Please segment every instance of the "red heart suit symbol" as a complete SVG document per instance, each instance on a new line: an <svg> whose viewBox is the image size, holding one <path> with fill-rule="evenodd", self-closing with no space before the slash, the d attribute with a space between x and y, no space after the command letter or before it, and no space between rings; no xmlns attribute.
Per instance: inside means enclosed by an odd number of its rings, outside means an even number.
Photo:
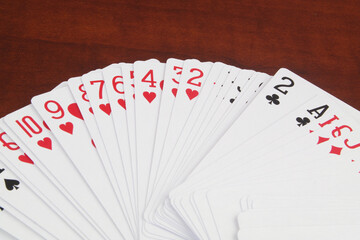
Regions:
<svg viewBox="0 0 360 240"><path fill-rule="evenodd" d="M175 88L173 88L172 91L173 94L176 98L177 93L177 89Z"/></svg>
<svg viewBox="0 0 360 240"><path fill-rule="evenodd" d="M197 90L187 89L186 88L186 93L188 96L190 100L191 100L197 96L199 95L197 94L199 94Z"/></svg>
<svg viewBox="0 0 360 240"><path fill-rule="evenodd" d="M64 131L70 134L74 133L73 132L73 124L70 122L66 122L68 123L62 124L60 125L59 128Z"/></svg>
<svg viewBox="0 0 360 240"><path fill-rule="evenodd" d="M95 149L96 147L96 146L92 138L91 141L91 142L94 147Z"/></svg>
<svg viewBox="0 0 360 240"><path fill-rule="evenodd" d="M156 93L154 92L149 92L145 91L144 93L143 91L143 95L148 102L151 103L156 97Z"/></svg>
<svg viewBox="0 0 360 240"><path fill-rule="evenodd" d="M35 164L34 163L24 152L24 154L19 156L18 159L22 162L31 164Z"/></svg>
<svg viewBox="0 0 360 240"><path fill-rule="evenodd" d="M94 114L93 111L92 107L90 107L89 110L90 113Z"/></svg>
<svg viewBox="0 0 360 240"><path fill-rule="evenodd" d="M118 99L118 102L120 106L122 106L126 111L126 107L125 100L123 99Z"/></svg>
<svg viewBox="0 0 360 240"><path fill-rule="evenodd" d="M47 149L52 150L52 140L50 138L46 137L42 140L40 140L36 143L40 146Z"/></svg>
<svg viewBox="0 0 360 240"><path fill-rule="evenodd" d="M73 103L69 105L68 108L69 113L78 118L82 120L84 120L79 108L77 104L78 103Z"/></svg>
<svg viewBox="0 0 360 240"><path fill-rule="evenodd" d="M50 129L44 120L43 123L44 127L50 131Z"/></svg>
<svg viewBox="0 0 360 240"><path fill-rule="evenodd" d="M160 87L162 91L163 89L164 81L163 79L160 83Z"/></svg>
<svg viewBox="0 0 360 240"><path fill-rule="evenodd" d="M100 104L99 107L102 111L109 115L111 114L111 108L109 103L105 104Z"/></svg>

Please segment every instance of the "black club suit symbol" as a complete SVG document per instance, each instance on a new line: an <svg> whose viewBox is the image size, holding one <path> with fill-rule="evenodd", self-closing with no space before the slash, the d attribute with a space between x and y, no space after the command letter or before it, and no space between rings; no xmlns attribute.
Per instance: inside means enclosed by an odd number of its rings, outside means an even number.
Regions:
<svg viewBox="0 0 360 240"><path fill-rule="evenodd" d="M269 104L273 104L272 103L276 105L279 105L280 104L279 97L277 94L271 94L273 95L268 95L267 94L266 99L269 100Z"/></svg>
<svg viewBox="0 0 360 240"><path fill-rule="evenodd" d="M306 117L302 118L301 117L297 117L296 120L298 122L297 126L298 124L299 127L304 126L309 123L310 123L310 119Z"/></svg>

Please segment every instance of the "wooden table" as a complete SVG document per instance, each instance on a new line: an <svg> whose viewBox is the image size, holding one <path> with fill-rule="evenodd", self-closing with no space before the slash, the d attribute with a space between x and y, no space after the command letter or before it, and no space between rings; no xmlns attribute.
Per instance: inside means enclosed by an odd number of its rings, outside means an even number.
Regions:
<svg viewBox="0 0 360 240"><path fill-rule="evenodd" d="M236 66L273 74L281 67L286 67L360 110L360 23L360 1L350 0L341 1L331 0L309 1L300 0L284 1L277 0L213 1L208 0L194 1L189 0L169 1L73 0L69 1L31 0L25 1L3 0L0 5L0 112L1 116L28 104L32 96L48 91L64 80L116 62L132 62L139 59L157 58L163 61L170 57L185 59L194 58L204 61L220 61Z"/></svg>

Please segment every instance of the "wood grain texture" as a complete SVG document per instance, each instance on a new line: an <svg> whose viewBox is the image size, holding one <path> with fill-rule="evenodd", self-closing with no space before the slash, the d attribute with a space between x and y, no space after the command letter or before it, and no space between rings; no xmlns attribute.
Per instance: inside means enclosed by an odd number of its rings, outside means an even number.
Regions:
<svg viewBox="0 0 360 240"><path fill-rule="evenodd" d="M302 0L282 1L249 0L215 1L208 0L192 1L158 1L87 0L55 1L39 0L17 1L3 0L0 5L0 112L1 116L28 104L32 96L51 90L60 82L115 62L132 62L139 59L157 58L163 61L170 57L185 59L194 58L204 61L220 61L236 66L273 74L281 67L286 67L356 108L360 110L360 44L360 1L352 0L339 1L333 0L306 1Z"/></svg>

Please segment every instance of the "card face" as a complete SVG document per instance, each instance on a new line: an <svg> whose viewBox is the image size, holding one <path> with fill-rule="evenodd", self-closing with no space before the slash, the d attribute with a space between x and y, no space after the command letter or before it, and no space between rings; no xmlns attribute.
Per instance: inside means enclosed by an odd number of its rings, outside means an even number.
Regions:
<svg viewBox="0 0 360 240"><path fill-rule="evenodd" d="M302 166L308 171L317 164L310 164L310 162L318 162L316 173L323 174L327 182L329 178L325 175L334 176L338 174L332 172L334 170L344 173L347 172L346 176L351 175L356 176L353 170L357 168L354 163L352 171L346 164L341 165L337 165L338 161L335 160L334 156L341 154L346 162L355 162L350 159L355 158L355 152L349 152L354 151L356 144L352 144L353 149L347 149L345 154L345 140L348 144L351 141L350 138L352 132L356 132L356 123L350 119L344 119L338 110L345 108L343 107L337 107L335 102L331 100L331 96L324 94L320 96L321 91L315 89L313 92L315 96L309 98L309 100L299 105L296 104L292 109L296 108L297 112L289 112L286 117L280 118L285 120L278 122L272 122L271 128L273 132L272 134L269 132L268 136L272 136L272 138L266 138L266 132L262 133L255 138L250 143L243 142L244 146L237 151L232 150L225 159L223 156L219 164L212 167L213 171L209 171L209 175L201 175L197 172L197 180L201 181L208 186L215 185L220 179L226 184L226 178L220 178L221 174L218 175L218 178L214 177L217 171L223 168L220 164L224 164L227 159L233 159L233 162L239 161L239 163L243 163L239 160L242 156L250 159L246 159L251 165L258 161L257 169L254 165L252 168L256 178L263 177L265 181L269 181L264 178L271 168L276 168L274 164L282 159L281 163L279 162L279 168L276 172L277 175L284 174L287 176L282 178L283 186L292 175L294 175L295 168L290 167L289 163L294 163L305 164L304 159L309 159L309 164L308 167ZM249 165L244 165L244 163L237 165L229 165L227 170L221 171L230 179L232 175L234 186L239 185L239 182L244 182L246 179L251 180L249 169ZM262 139L271 140L278 139L279 149L278 151L271 150L271 144L268 149L271 154L265 151L260 154L255 154L254 157L249 158L248 155L244 155L244 151L251 155L251 148L254 151L258 151L259 146L267 146L264 141L258 141ZM289 134L296 131L301 131L303 136L309 136L300 141L295 138L292 138L294 142L290 144L285 137L283 144L281 140L280 142L281 136L287 129ZM230 226L229 222L221 226L225 227L221 231L221 236L225 236L224 240L232 235L225 235L227 234L233 234L234 230L227 230L226 226ZM333 187L330 191L340 191L343 193L351 194L352 190L348 189ZM229 205L227 202L222 204L218 209L219 213L224 213L224 205ZM269 184L266 186L262 186L260 191L270 190ZM340 138L337 126L342 126L343 131ZM286 157L292 150L296 155L291 155L291 161ZM317 191L322 187L313 185L314 191ZM244 127L249 128L249 124L246 125L246 121L243 121ZM310 149L306 151L306 147L312 145L314 147ZM228 214L233 214L237 210L231 210ZM234 218L229 215L229 217L223 217L229 220ZM214 181L209 181L211 175L214 179ZM319 167L327 162L326 167ZM273 102L270 101L266 104L273 105ZM330 132L335 133L331 137L329 136ZM247 193L244 187L242 194ZM311 89L306 89L307 93L311 92ZM194 183L196 182L195 178L190 181ZM342 181L340 175L337 181ZM263 98L270 100L265 97L270 94L266 94ZM286 153L281 153L284 149L286 149ZM241 173L235 169L242 169ZM274 178L275 171L274 174L268 176ZM339 146L342 145L340 154ZM319 152L314 156L314 151ZM310 173L303 175L308 177ZM306 183L302 180L302 186ZM251 189L252 185L251 185L246 188ZM250 117L249 123L253 121ZM188 187L194 185L189 183ZM230 174L231 170L233 170L233 174ZM234 178L237 176L241 177L243 178ZM266 161L270 164L265 165ZM300 129L306 127L303 131ZM282 166L289 166L286 168L280 166ZM296 189L293 184L292 188ZM346 131L348 135L344 135ZM323 149L319 149L322 145ZM334 162L330 160L334 158ZM344 180L344 182L352 180ZM276 186L273 182L272 186ZM322 144L327 143L327 146ZM256 190L252 189L253 193ZM298 167L301 165L295 165ZM235 200L234 204L237 204ZM338 120L343 119L343 121ZM261 174L259 171L261 169Z"/></svg>
<svg viewBox="0 0 360 240"><path fill-rule="evenodd" d="M222 139L224 139L223 145L221 138L219 141L216 148L211 151L214 155L221 156L221 153L215 154L216 149L225 152L230 151L234 146L236 144L240 142L238 133L243 131L245 137L252 137L251 133L256 133L260 127L269 125L268 120L271 117L262 118L258 117L258 109L262 109L262 116L274 116L281 117L285 115L286 109L293 109L304 103L316 95L319 89L308 82L282 68L264 88L256 99L251 103L251 108L247 108L246 114L241 115L253 122L252 126L244 126L244 121L240 117L226 133ZM228 144L232 142L235 144ZM282 96L281 100L279 96Z"/></svg>
<svg viewBox="0 0 360 240"><path fill-rule="evenodd" d="M85 90L84 85L81 80L81 77L76 77L74 78L70 78L68 81L69 88L76 102L73 106L74 109L71 109L74 114L82 117L86 125L103 165L106 172L113 187L114 191L117 195L118 199L121 199L120 195L120 191L113 167L111 163L104 143L94 115L94 111L90 104L89 99ZM75 107L78 106L78 108Z"/></svg>
<svg viewBox="0 0 360 240"><path fill-rule="evenodd" d="M4 131L0 127L0 141L4 143L3 147L0 150L0 156L3 156L2 160L5 165L10 169L37 195L44 201L69 224L73 225L76 230L83 234L87 235L91 233L87 238L101 238L98 232L96 232L93 226L80 214L75 207L56 187L35 165L33 161L28 157ZM3 120L1 124L4 124ZM57 210L61 208L61 211Z"/></svg>
<svg viewBox="0 0 360 240"><path fill-rule="evenodd" d="M161 100L159 108L159 113L157 125L156 130L154 147L153 151L153 155L151 163L148 187L146 197L147 205L151 197L157 174L161 155L171 115L174 102L177 94L177 90L179 85L179 81L182 73L182 69L184 61L176 59L167 59L166 66L164 75L164 79L160 86L162 90ZM149 212L153 209L148 204L146 211L148 212L144 212L144 218L146 222L144 227L145 231L145 234L149 234L149 236L167 234L167 232L161 231L161 229L154 227L152 218L153 214ZM173 236L169 234L168 238L172 238Z"/></svg>
<svg viewBox="0 0 360 240"><path fill-rule="evenodd" d="M151 196L153 189L154 182L156 177L159 166L159 163L165 140L174 102L176 97L183 66L184 62L183 60L173 59L167 59L166 65L163 84L160 86L162 90L161 102L159 109L159 117L156 130L156 136L152 161L151 166L148 188L147 197L147 202Z"/></svg>
<svg viewBox="0 0 360 240"><path fill-rule="evenodd" d="M52 133L48 128L48 126L42 119L35 110L31 104L4 117L4 121L15 134L19 137L30 152L24 152L32 159L38 159L53 175L58 180L58 184L61 185L74 200L77 204L78 209L82 210L82 213L87 215L93 222L97 226L99 226L99 230L109 235L113 234L115 236L119 234L109 217L102 209L101 205L92 192L88 185L80 175L78 171ZM17 144L23 149L20 143ZM68 177L70 174L71 178Z"/></svg>
<svg viewBox="0 0 360 240"><path fill-rule="evenodd" d="M336 144L336 142L334 142L323 149L322 154L325 158L323 160L325 161L320 165L323 167L317 168L316 173L318 173L319 177L317 177L320 181L320 175L325 174L331 176L332 179L337 175L341 172L342 173L346 172L345 176L349 177L349 182L352 181L350 175L352 174L356 179L356 175L354 171L351 174L351 169L348 169L349 166L346 166L347 164L339 162L339 158L330 157L328 152L326 152L326 149L331 152L332 148L331 146L334 146L349 138L347 138L351 135L347 135ZM307 186L307 188L302 190L301 194L305 194L305 192L311 192L314 194L321 194L321 189L323 189L330 194L330 191L336 191L331 193L333 195L337 191L342 194L346 195L352 194L353 190L349 189L347 190L339 186L348 186L344 183L339 185L332 183L331 186L338 186L331 189L326 189L324 186L329 184L329 180L327 177L324 183L325 185L321 187L321 185L314 184L314 181L310 181L308 186L305 179L304 179L297 183L302 186ZM235 210L233 209L228 213L233 215L236 211L237 205L236 201L230 204L230 199L237 200L232 197L226 196L224 198L218 206L219 207L214 207L218 212L217 217L213 217L217 220L222 219L229 221L234 217L230 216L228 217L222 214L225 213L223 205L230 206L235 206ZM260 175L258 170L253 172L258 174L257 178L264 177L264 174L270 170L276 163L275 159L270 156L273 156L268 153L265 158L272 160L270 165L263 165L266 161L263 159L259 159L259 167L263 167L264 173ZM241 182L247 181L244 179L251 179L245 174L249 172L249 166L242 172L233 172L238 176L243 176L243 180L240 178L234 179L237 183L238 186L240 181ZM226 236L230 237L232 235L225 235L228 234L233 234L236 228L234 228L231 230L227 227L231 226L230 222L225 222L223 225L222 236ZM285 182L280 185L283 187L279 187L279 190L284 190L284 187L289 180L291 175L300 175L298 173L294 174L294 171L289 170L290 168L286 171L282 170L281 172L277 171L277 175L282 172L288 172L290 173L284 179ZM265 185L264 183L260 184L262 189L258 191L275 191L274 186L281 184L279 182L275 185L274 183ZM324 122L329 127L331 121L327 120L328 118L323 118L320 122L320 129L316 133L322 133L325 127ZM349 119L348 120L336 123L342 126L350 126L355 132L355 125L351 123ZM314 152L310 150L310 155L306 155L305 159L309 159L311 162L318 161L317 157L314 157ZM289 165L285 162L292 162L296 161L296 157L288 158L284 158L284 162L278 166L284 166ZM299 161L305 162L301 159L303 159L305 155L304 151L301 147L299 155L299 149L297 149L297 153L299 156ZM336 164L333 170L338 171L338 174L332 175L332 173L328 172L332 163ZM292 123L296 126L293 128L300 128L296 124L296 113L290 118L294 121ZM314 136L315 140L313 143L315 145L322 145L324 142L319 142L316 136ZM289 188L294 189L300 189L300 186L295 187L296 183L290 182L294 185L288 185ZM244 187L242 190L238 192L239 196L247 193ZM250 191L254 192L256 191L254 185L250 185L249 188ZM224 194L219 194L221 193L217 192L213 196L215 197L220 196L224 196ZM335 115L341 120L341 114L339 112ZM308 137L306 141L305 139L304 143L309 142L309 146L311 141ZM341 177L337 176L337 181L342 182ZM327 115L322 115L325 117L332 116L333 111L332 113ZM269 179L263 178L265 182L271 181L269 177ZM329 106L333 106L331 102L327 101ZM340 154L344 156L343 160L345 160L345 152ZM309 174L305 174L306 178L310 177ZM317 108L318 112L321 113L320 108ZM347 161L350 162L352 158L348 158ZM232 169L236 168L235 165L232 165ZM279 158L279 154L275 154L276 157ZM270 177L274 181L274 175ZM284 191L289 195L290 191ZM250 159L251 160L258 160L258 158ZM354 164L353 166L356 170L357 167ZM286 145L284 149L289 149ZM293 146L299 146L297 143ZM319 114L318 114L314 115L319 117ZM335 156L334 153L329 154ZM227 175L231 174L227 171ZM329 118L334 120L335 121L333 117ZM349 125L345 125L345 122L348 124ZM239 154L238 152L233 154ZM330 159L334 159L334 163L332 160ZM329 129L326 131L329 132ZM315 126L317 125L319 124L315 124ZM348 127L344 127L344 129ZM316 132L312 132L311 134ZM319 138L320 140L323 138ZM313 188L313 190L309 189ZM274 194L275 192L271 193ZM351 152L350 155L351 157ZM313 166L315 165L310 165Z"/></svg>
<svg viewBox="0 0 360 240"><path fill-rule="evenodd" d="M152 194L155 196L163 196L163 192L159 195L159 189L164 190L162 180L166 174L165 170L169 167L174 165L170 158L178 136L180 136L180 132L185 124L192 109L200 97L199 92L206 91L211 88L204 87L208 75L213 64L214 63L201 63L196 60L188 60L184 62L181 76L179 80L180 84L177 93L171 115L170 121L165 139L157 174L157 182L155 183L155 187ZM212 82L208 86L213 86ZM151 209L156 206L151 205ZM195 95L191 95L193 92Z"/></svg>
<svg viewBox="0 0 360 240"><path fill-rule="evenodd" d="M2 230L3 230L17 239L30 239L28 240L35 239L55 239L55 237L50 234L45 230L18 211L10 205L8 204L0 198L0 205L5 207L0 207L1 212L0 213L1 222L6 222L6 225L2 226Z"/></svg>
<svg viewBox="0 0 360 240"><path fill-rule="evenodd" d="M37 96L32 99L32 103L39 113L45 120L49 127L84 179L114 222L116 222L118 229L122 231L124 235L131 234L126 226L128 226L123 212L118 203L117 198L94 145L83 119L70 113L68 108L76 104L68 88L62 88L57 90Z"/></svg>
<svg viewBox="0 0 360 240"><path fill-rule="evenodd" d="M128 183L130 187L134 188L135 176L135 164L131 160L132 156L131 155L128 130L127 112L126 111L127 107L126 104L125 95L124 78L122 73L120 64L114 64L102 70L102 75L104 79L105 85L106 90L108 98L112 111L112 118L115 131L123 160L125 162L124 167L128 175ZM131 193L135 198L136 193L135 189L131 189Z"/></svg>
<svg viewBox="0 0 360 240"><path fill-rule="evenodd" d="M0 153L2 154L9 159L17 159L17 161L14 160L10 163L14 162L14 165L18 166L18 168L20 168L24 165L24 169L26 168L30 169L28 171L34 171L33 175L38 175L42 176L37 168L33 167L35 164L33 160L24 153L16 143L15 141L10 138L4 130L0 128L0 142L2 143L2 147L0 149ZM3 119L0 119L1 125L7 127L4 122ZM25 172L28 170L23 170Z"/></svg>
<svg viewBox="0 0 360 240"><path fill-rule="evenodd" d="M180 169L175 170L178 172L185 171L184 167L192 169L191 165L197 165L196 161L186 161L190 158L187 155L190 150L191 149L200 142L199 137L203 134L203 130L208 124L208 118L210 119L211 114L211 110L215 108L214 106L215 102L219 95L219 92L222 90L230 75L234 75L235 71L236 72L240 70L237 68L220 63L215 63L212 68L208 78L205 83L208 87L207 88L211 87L208 91L208 93L200 96L199 101L195 104L194 109L190 115L189 119L186 124L184 128L184 132L179 140L179 144L182 148L177 148L173 154L177 160L175 160L181 162ZM179 179L187 174L180 174ZM213 87L210 86L213 82Z"/></svg>
<svg viewBox="0 0 360 240"><path fill-rule="evenodd" d="M134 221L135 212L135 208L133 208L131 203L135 201L135 195L133 189L130 185L132 181L132 168L130 160L123 158L115 131L115 128L112 117L113 113L109 102L104 80L103 75L101 70L97 70L82 76L82 81L90 101L97 124L98 127L112 166L120 191L118 194L118 198L123 202L122 206L124 213L125 211L127 221L132 223L132 231L135 232L136 224Z"/></svg>
<svg viewBox="0 0 360 240"><path fill-rule="evenodd" d="M208 112L205 110L214 107L212 100L218 97L218 88L215 87L215 85L224 85L223 79L218 78L219 74L225 70L229 74L227 78L232 74L235 74L240 70L231 66L230 70L225 64L217 62L218 63L213 64L207 78L204 83L199 98L194 105L184 126L174 149L171 154L171 158L177 163L174 165L173 170L167 170L165 174L166 178L170 178L175 173L184 171L184 167L188 167L188 162L186 162L181 153L185 154L189 147L196 144L193 143L193 136L197 133L199 128L204 124L201 117L208 116ZM191 163L196 165L196 162ZM177 179L176 179L176 181L182 181Z"/></svg>
<svg viewBox="0 0 360 240"><path fill-rule="evenodd" d="M136 132L135 109L135 94L134 73L133 64L123 63L119 63L123 79L124 94L124 98L126 105L126 115L128 135L128 139L130 150L132 166L133 170L134 182L134 190L136 194L136 200L138 197L138 166L136 144ZM136 202L136 207L138 210L138 199ZM118 84L115 86L117 87L120 85Z"/></svg>
<svg viewBox="0 0 360 240"><path fill-rule="evenodd" d="M192 109L199 97L199 93L203 86L213 64L209 62L205 63L201 63L196 60L186 60L184 63L181 76L176 98L174 104L166 138L161 158L164 159L169 159L179 136L187 120ZM159 179L165 170L168 161L162 160L161 159L157 176L157 182Z"/></svg>
<svg viewBox="0 0 360 240"><path fill-rule="evenodd" d="M221 113L222 117L217 122L214 130L210 131L206 131L208 135L211 134L215 134L214 139L219 139L219 138L245 110L251 103L252 100L255 99L258 93L261 92L262 88L269 82L271 78L269 75L262 73L253 73L253 71L243 70L238 77L236 78L240 80L236 82L234 87L238 93L233 95L231 93L227 97L229 102L225 101L221 104L228 106L225 112ZM212 126L207 126L209 130Z"/></svg>
<svg viewBox="0 0 360 240"><path fill-rule="evenodd" d="M284 134L285 129L293 129L290 131L294 132L296 131L303 135L307 135L310 133L315 133L308 136L315 135L313 140L305 140L301 146L308 143L314 145L313 141L318 142L320 147L322 141L326 141L329 145L330 138L324 139L326 140L317 139L317 135L324 131L329 131L325 129L331 126L330 122L331 123L336 124L340 124L341 120L336 118L340 118L340 113L345 107L344 103L339 107L336 102L332 100L327 94L313 98L311 101L299 107L297 112L293 112L283 119L282 122L274 123L274 132L270 135L275 139L280 138L280 133ZM284 142L283 145L289 143L290 139L284 138ZM327 151L333 151L334 155L337 148L333 147L335 148ZM295 144L294 146L294 150L299 149ZM346 113L343 113L342 116L346 116ZM262 142L267 138L263 138ZM261 140L257 143L261 144ZM247 146L251 146L250 142ZM287 150L291 150L288 146ZM251 147L249 149L251 152ZM264 146L267 144L263 144Z"/></svg>
<svg viewBox="0 0 360 240"><path fill-rule="evenodd" d="M124 78L122 74L120 64L114 64L102 70L102 74L104 78L105 86L112 112L111 114L114 128L112 132L115 134L120 152L121 152L121 156L125 173L127 176L127 187L129 191L130 201L130 206L127 208L132 209L132 215L131 219L137 219L137 191L135 185L136 181L135 179L137 175L136 170L136 162L132 160L131 149L129 139L128 123L127 119L126 106L124 84Z"/></svg>
<svg viewBox="0 0 360 240"><path fill-rule="evenodd" d="M230 100L218 102L217 109L207 114L211 116L208 121L204 123L199 131L200 132L192 147L188 152L186 158L194 160L195 159L200 160L219 140L222 136L247 107L256 94L261 91L261 87L265 85L270 79L268 75L259 73L254 74L253 79L249 76L250 72L245 72L245 78L247 81L241 91L241 85L235 84L235 91L237 91L240 86L241 93L236 99L230 97L234 96L230 92L230 96L223 98L230 98ZM243 78L241 71L240 74L239 78ZM230 81L236 81L230 78ZM234 99L232 103L231 99Z"/></svg>
<svg viewBox="0 0 360 240"><path fill-rule="evenodd" d="M15 240L15 238L6 232L2 230L0 230L0 235L1 239L10 240Z"/></svg>
<svg viewBox="0 0 360 240"><path fill-rule="evenodd" d="M137 149L138 171L138 178L139 209L143 209L148 179L153 147L155 140L156 127L161 96L161 82L163 81L164 73L164 64L159 62L158 60L153 59L146 61L139 61L134 63L135 102L136 142Z"/></svg>
<svg viewBox="0 0 360 240"><path fill-rule="evenodd" d="M19 239L19 236L16 236L17 234L13 232L12 233L11 235L8 231L12 229L7 229L7 231L0 229L0 238L6 240L14 240ZM17 226L18 229L25 232L31 236L32 237L33 237L32 239L42 239L39 235L35 234L31 229L23 229L27 227L23 225ZM12 220L6 217L3 217L3 220L11 224L9 225L15 226L19 223L18 222L10 221ZM31 239L27 237L26 236L22 235L21 235L22 239Z"/></svg>
<svg viewBox="0 0 360 240"><path fill-rule="evenodd" d="M169 154L169 156L163 155L164 159L169 159L168 167L164 170L159 169L159 178L162 173L162 178L167 180L159 180L160 184L166 183L169 184L171 177L178 167L180 167L183 163L178 156L183 149L185 144L189 139L188 137L192 131L197 131L193 127L197 122L199 115L209 100L208 96L212 91L216 82L216 79L225 65L221 63L201 63L200 66L204 69L200 70L204 73L204 78L201 78L202 84L201 92L196 101L191 104L187 103L188 99L186 97L184 103L182 99L177 99L174 106L172 118L176 120L178 125L170 124L169 130L168 137L166 141L166 148L162 154ZM189 71L191 74L191 69L194 69L192 64L199 64L199 62L188 62L189 65L184 64L184 71ZM183 82L179 85L190 82L186 79L191 79L191 77L183 77L179 80ZM173 148L171 151L170 139L173 139ZM173 130L178 128L181 129L181 133ZM161 185L160 189L162 189L164 185ZM187 111L182 110L187 108ZM182 121L180 115L182 115Z"/></svg>
<svg viewBox="0 0 360 240"><path fill-rule="evenodd" d="M89 100L83 84L80 77L75 77L68 80L68 85L71 92L76 102L71 109L72 113L78 116L83 119L86 125L90 135L96 147L96 149L101 159L105 169L111 182L113 186L117 186L117 182L109 159L105 146L104 142L102 140L99 128L98 128L96 120L94 116L94 112L89 102Z"/></svg>
<svg viewBox="0 0 360 240"><path fill-rule="evenodd" d="M222 168L228 177L233 168L234 174L246 178L246 173L249 173L250 166L259 172L260 168L269 173L269 166L265 164L265 156L273 161L270 154L277 155L277 159L284 155L293 152L300 156L307 151L311 151L316 147L321 155L326 153L325 157L329 158L328 153L331 155L338 155L334 151L344 144L340 142L347 139L345 133L342 138L335 138L331 139L322 137L329 133L337 125L349 125L352 121L351 128L355 132L356 123L345 117L346 113L340 113L346 106L343 104L339 106L337 101L332 101L328 95L321 95L300 106L297 110L290 113L284 118L273 124L253 138L246 141L239 147L235 149L225 157L221 158L221 162L217 162L224 165ZM344 151L348 152L349 156L342 155L354 164L352 164L353 169L356 169L356 162L349 158L354 157L352 150L348 149L346 150L344 145ZM278 166L287 166L291 161L284 159L283 164ZM219 172L219 165L213 165L213 171ZM197 179L206 179L206 177L196 173ZM306 124L301 124L298 120L306 119L308 119ZM245 171L241 174L238 169L242 169ZM270 166L275 167L275 161ZM258 146L264 146L261 150ZM324 149L318 149L324 145ZM258 164L258 168L255 167L256 162ZM305 168L305 161L302 162ZM309 158L312 162L314 158ZM265 137L270 135L271 138ZM312 153L312 157L316 156Z"/></svg>
<svg viewBox="0 0 360 240"><path fill-rule="evenodd" d="M55 213L42 201L34 194L28 189L28 187L18 180L18 178L9 170L2 166L0 167L1 171L1 175L0 177L4 184L2 184L0 189L1 193L1 199L15 208L44 228L51 234L54 236L59 236L59 239L81 239L81 237L67 224ZM22 200L26 199L27 201Z"/></svg>
<svg viewBox="0 0 360 240"><path fill-rule="evenodd" d="M115 63L60 83L52 90L32 98L31 104L0 119L0 215L0 239L98 240L127 239L282 239L287 240L295 236L300 239L352 239L359 234L360 216L359 176L360 172L360 112L286 69L280 69L274 76L217 62L201 62L195 59L182 60L171 58L164 63L154 59L129 63Z"/></svg>
<svg viewBox="0 0 360 240"><path fill-rule="evenodd" d="M194 166L196 166L198 162L193 160L195 159L193 155L199 154L199 146L206 145L207 147L203 146L204 149L208 149L225 132L224 128L226 129L225 125L231 126L232 122L226 123L228 119L223 117L226 105L237 105L240 101L240 95L236 96L230 93L227 97L229 101L226 101L225 97L218 97L226 82L230 82L230 87L232 83L234 91L239 92L239 87L241 91L240 93L245 91L247 83L248 83L250 78L254 73L253 71L241 70L230 66L226 66L222 70L221 76L224 78L219 80L213 89L213 93L207 102L211 102L204 107L203 108L201 114L195 124L191 133L192 134L190 140L187 140L186 144L179 157L184 163L185 161L184 167L186 167L188 172L193 170ZM219 130L215 132L216 125L220 125ZM178 170L179 174L185 169L180 170ZM224 120L217 120L222 117Z"/></svg>

